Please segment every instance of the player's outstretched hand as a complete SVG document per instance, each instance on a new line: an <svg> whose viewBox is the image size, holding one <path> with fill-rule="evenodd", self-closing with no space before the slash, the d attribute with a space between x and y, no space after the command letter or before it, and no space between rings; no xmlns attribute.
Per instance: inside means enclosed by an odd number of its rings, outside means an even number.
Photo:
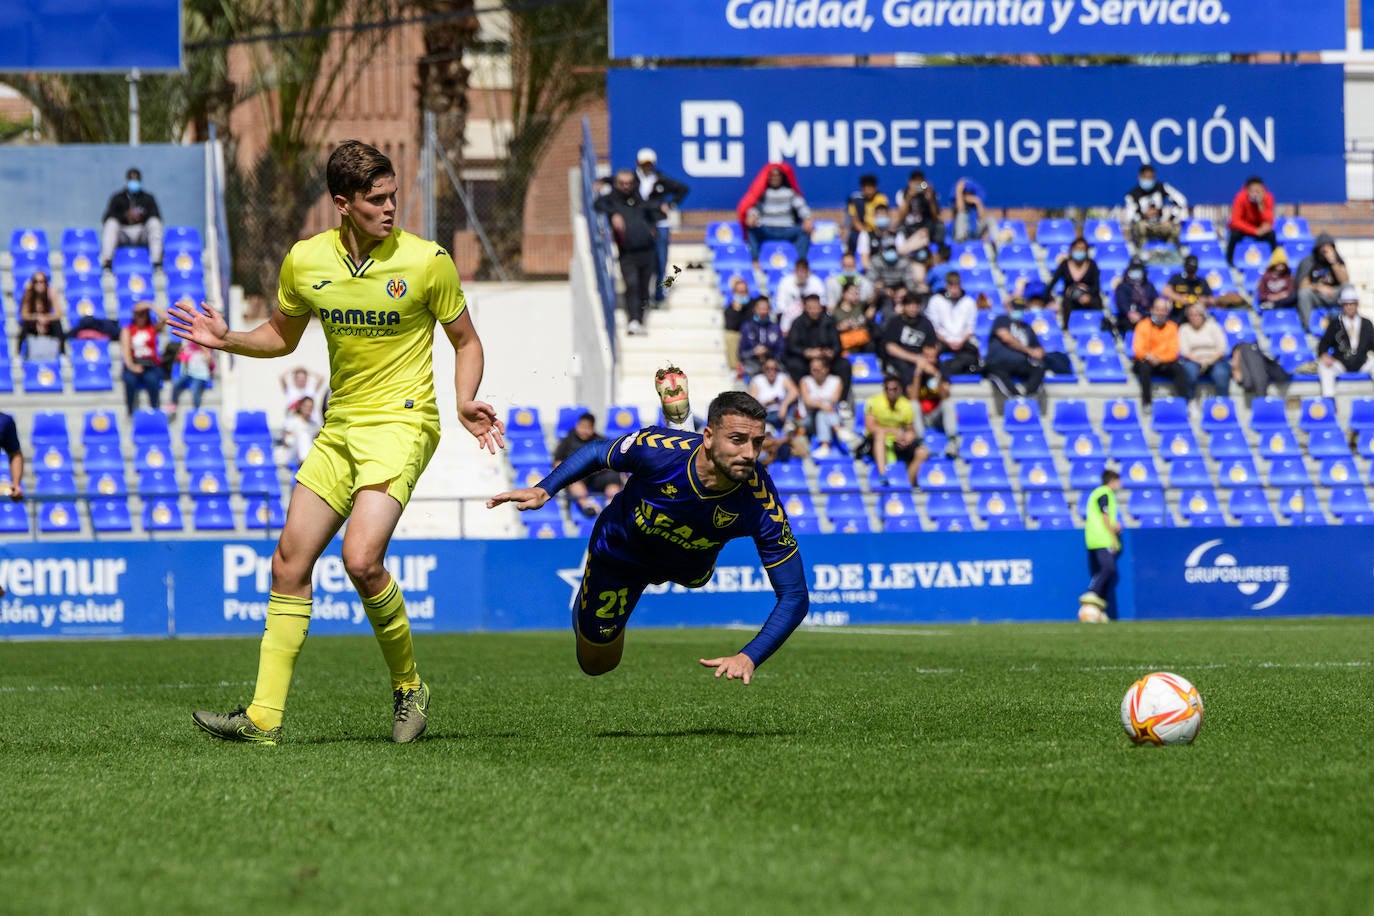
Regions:
<svg viewBox="0 0 1374 916"><path fill-rule="evenodd" d="M222 315L206 302L202 302L197 309L189 309L179 304L174 304L168 309L167 324L174 335L211 349L223 349L225 335L229 332L227 323Z"/></svg>
<svg viewBox="0 0 1374 916"><path fill-rule="evenodd" d="M514 503L520 511L537 509L543 506L550 498L550 494L540 487L534 487L503 492L489 499L486 504L488 509L507 503Z"/></svg>
<svg viewBox="0 0 1374 916"><path fill-rule="evenodd" d="M733 656L708 659L699 659L700 664L706 667L715 668L715 678L724 676L727 680L742 679L745 686L750 684L755 668L754 662L746 654L740 653Z"/></svg>
<svg viewBox="0 0 1374 916"><path fill-rule="evenodd" d="M488 403L477 401L469 401L462 404L459 409L459 418L463 425L476 439L480 448L484 448L493 454L504 447L504 424L498 417L494 408Z"/></svg>

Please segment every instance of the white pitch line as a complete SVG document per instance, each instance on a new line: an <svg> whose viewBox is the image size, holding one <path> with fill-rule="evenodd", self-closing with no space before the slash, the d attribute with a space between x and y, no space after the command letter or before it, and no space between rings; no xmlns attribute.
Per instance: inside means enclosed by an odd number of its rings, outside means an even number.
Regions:
<svg viewBox="0 0 1374 916"><path fill-rule="evenodd" d="M1340 668L1361 668L1371 666L1369 661L1340 661L1326 662L1313 662L1289 663L1267 662L1239 663L1211 663L1203 665L1190 665L1176 666L1181 670L1208 670L1232 668L1279 669ZM1039 665L1023 666L1012 666L1008 670L1014 672L1042 673L1051 670L1059 671L1098 672L1161 670L1168 670L1170 665L1162 663L1154 664L1147 664L1127 666L1082 666L1063 668L1043 668Z"/></svg>

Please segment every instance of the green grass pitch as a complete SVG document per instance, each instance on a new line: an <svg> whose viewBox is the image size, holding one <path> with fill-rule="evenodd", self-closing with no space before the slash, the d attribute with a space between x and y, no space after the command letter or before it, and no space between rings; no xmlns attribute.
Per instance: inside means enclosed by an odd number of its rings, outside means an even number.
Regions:
<svg viewBox="0 0 1374 916"><path fill-rule="evenodd" d="M256 640L0 644L0 912L31 913L943 913L1369 913L1374 906L1374 619L1323 620L918 627L798 632L750 686L715 681L695 660L732 651L748 639L742 631L630 629L622 668L597 680L579 674L567 633L418 636L420 668L435 690L429 733L411 747L389 744L390 701L380 655L370 639L312 637L299 662L282 748L221 744L194 729L188 713L198 706L226 709L250 698ZM1207 710L1200 738L1189 748L1136 748L1119 727L1119 699L1136 676L1162 668L1194 680Z"/></svg>

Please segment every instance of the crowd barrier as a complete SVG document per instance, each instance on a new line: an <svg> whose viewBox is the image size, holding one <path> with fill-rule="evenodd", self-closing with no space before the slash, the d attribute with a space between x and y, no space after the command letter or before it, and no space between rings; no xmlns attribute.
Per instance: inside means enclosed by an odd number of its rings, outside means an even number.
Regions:
<svg viewBox="0 0 1374 916"><path fill-rule="evenodd" d="M266 612L272 543L248 540L0 544L0 582L9 592L0 602L0 638L258 635ZM799 536L811 591L811 625L1072 621L1088 576L1081 531ZM1374 574L1374 539L1354 537L1349 527L1132 530L1126 536L1116 603L1123 619L1290 616L1371 613L1358 599ZM413 627L418 632L498 631L566 628L585 553L579 540L540 541L407 540L394 542L387 564L405 592ZM651 587L636 612L634 626L760 626L774 604L770 585L749 542L736 540L723 551L713 581L698 591L671 585ZM316 567L312 633L363 634L372 632L345 572L336 542Z"/></svg>

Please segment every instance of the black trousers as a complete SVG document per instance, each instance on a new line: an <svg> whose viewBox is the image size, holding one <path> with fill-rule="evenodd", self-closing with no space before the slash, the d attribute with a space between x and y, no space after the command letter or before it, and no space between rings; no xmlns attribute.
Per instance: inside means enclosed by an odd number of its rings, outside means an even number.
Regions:
<svg viewBox="0 0 1374 916"><path fill-rule="evenodd" d="M640 251L621 251L619 255L620 267L625 286L625 307L629 320L642 322L651 294L651 288L657 273L657 258L655 250L651 248Z"/></svg>
<svg viewBox="0 0 1374 916"><path fill-rule="evenodd" d="M831 373L839 377L842 383L841 399L848 399L850 391L852 378L852 365L846 357L838 355L832 359L830 367ZM800 380L810 372L810 360L805 357L789 353L784 356L783 363L785 369L795 382L800 385Z"/></svg>
<svg viewBox="0 0 1374 916"><path fill-rule="evenodd" d="M1116 610L1114 598L1114 589L1118 577L1116 561L1116 556L1110 549L1100 548L1088 550L1089 567L1091 578L1088 590L1102 599L1106 604L1106 614L1111 619L1116 619Z"/></svg>
<svg viewBox="0 0 1374 916"><path fill-rule="evenodd" d="M1243 233L1231 227L1228 231L1228 238L1226 250L1226 258L1228 265L1233 266L1234 252L1240 241L1248 238L1269 244L1271 249L1279 247L1276 234L1273 230L1264 235L1258 236Z"/></svg>
<svg viewBox="0 0 1374 916"><path fill-rule="evenodd" d="M988 360L984 362L984 376L999 381L1003 391L1013 396L1020 394L1031 396L1037 394L1042 387L1046 369L1042 361L1032 360L1023 353L1000 357L996 361ZM1017 387L1016 379L1023 379L1022 388Z"/></svg>
<svg viewBox="0 0 1374 916"><path fill-rule="evenodd" d="M1142 385L1142 404L1147 405L1152 403L1152 389L1153 381L1156 376L1161 376L1169 379L1177 396L1187 398L1189 389L1189 382L1183 367L1178 361L1154 365L1144 360L1138 360L1133 363L1132 370Z"/></svg>

